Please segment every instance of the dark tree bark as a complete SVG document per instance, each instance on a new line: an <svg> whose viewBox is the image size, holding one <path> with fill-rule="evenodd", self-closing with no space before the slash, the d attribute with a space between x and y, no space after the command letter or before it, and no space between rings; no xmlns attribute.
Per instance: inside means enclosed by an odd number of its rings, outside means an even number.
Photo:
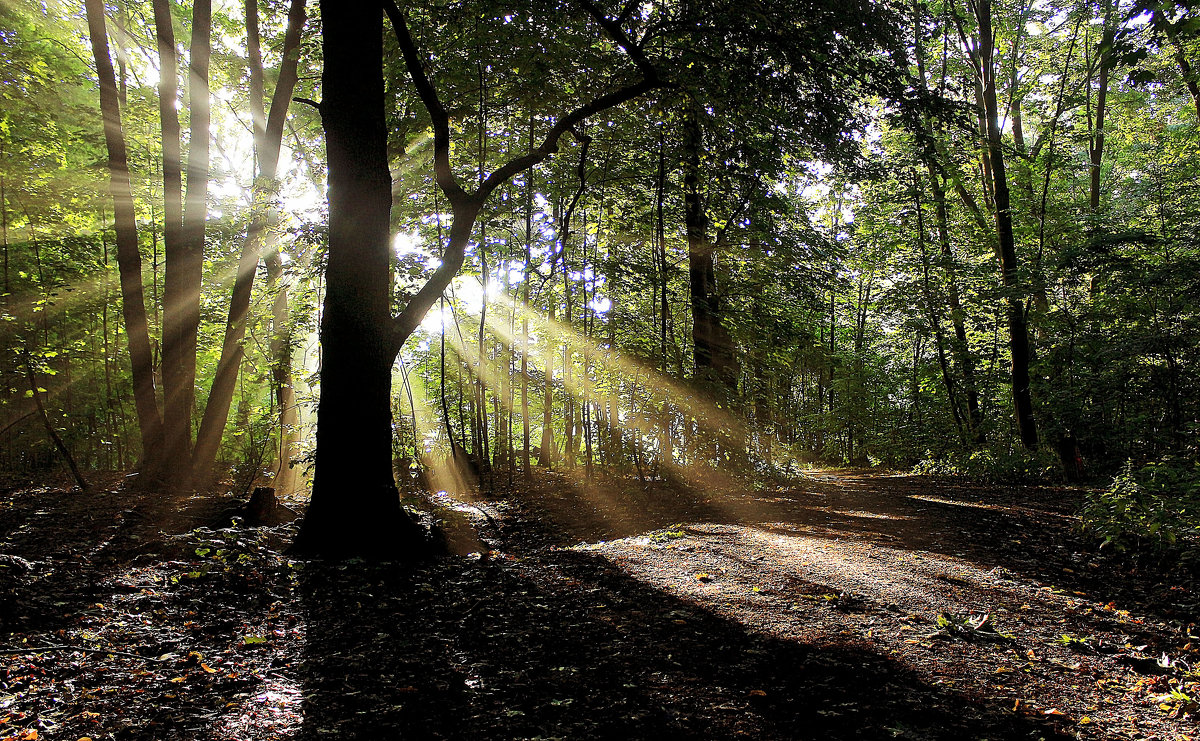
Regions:
<svg viewBox="0 0 1200 741"><path fill-rule="evenodd" d="M1097 92L1096 96L1094 126L1089 116L1091 139L1089 144L1090 178L1089 206L1092 213L1096 214L1100 208L1102 163L1105 138L1105 120L1107 112L1107 100L1110 74L1113 64L1112 47L1115 33L1112 2L1108 1L1105 6L1102 36L1098 52Z"/></svg>
<svg viewBox="0 0 1200 741"><path fill-rule="evenodd" d="M389 216L391 207L391 177L388 167L382 63L382 13L379 4L321 0L323 63L321 114L326 137L329 199L329 235L325 301L320 330L322 362L312 501L293 548L298 553L332 556L404 557L418 554L423 548L419 525L402 510L392 471L391 371L395 354L391 337Z"/></svg>
<svg viewBox="0 0 1200 741"><path fill-rule="evenodd" d="M157 43L160 61L159 108L163 152L162 173L164 190L163 231L165 258L163 297L164 306L161 367L164 396L164 465L185 463L182 468L190 473L190 436L191 390L186 383L187 374L184 369L187 342L184 336L184 330L188 288L186 247L183 238L183 188L181 135L176 103L178 95L178 66L173 22L168 0L154 0L153 9ZM157 470L156 476L165 473Z"/></svg>
<svg viewBox="0 0 1200 741"><path fill-rule="evenodd" d="M1038 447L1038 433L1034 417L1029 373L1030 351L1012 222L1010 199L1002 144L996 92L995 65L990 0L977 0L975 6L979 30L979 43L976 62L980 80L987 137L987 151L989 156L1002 282L1006 293L1005 300L1011 360L1011 382L1016 422L1022 444L1031 451Z"/></svg>
<svg viewBox="0 0 1200 741"><path fill-rule="evenodd" d="M484 202L501 185L557 152L559 139L586 118L645 94L660 83L640 47L589 0L578 2L642 72L642 79L593 99L557 119L537 148L498 167L471 193L461 187L450 166L450 119L425 71L425 64L409 31L406 19L392 0L383 1L414 86L430 116L434 137L434 174L437 185L448 200L453 218L441 265L394 319L391 314L389 214L391 203L391 180L387 161L380 4L353 4L322 0L324 64L321 111L326 138L329 179L329 238L325 301L321 330L323 352L314 481L311 502L293 548L298 553L330 556L415 557L429 551L418 524L401 509L391 466L390 378L392 365L402 346L460 270L475 221Z"/></svg>
<svg viewBox="0 0 1200 741"><path fill-rule="evenodd" d="M117 257L122 296L122 308L131 360L134 402L139 424L143 454L143 468L152 468L162 452L162 419L155 395L153 364L141 271L141 264L126 148L119 106L118 90L108 46L103 4L100 0L86 0L85 5L93 53L97 66L105 140L109 158L110 192L114 202L114 227L116 235Z"/></svg>
<svg viewBox="0 0 1200 741"><path fill-rule="evenodd" d="M690 299L693 321L692 334L695 368L698 377L711 372L719 382L732 392L736 390L740 369L731 335L721 322L721 313L716 284L714 246L708 235L709 222L700 188L702 138L695 112L691 111L687 116L684 147L687 159L684 171L685 225L687 234Z"/></svg>

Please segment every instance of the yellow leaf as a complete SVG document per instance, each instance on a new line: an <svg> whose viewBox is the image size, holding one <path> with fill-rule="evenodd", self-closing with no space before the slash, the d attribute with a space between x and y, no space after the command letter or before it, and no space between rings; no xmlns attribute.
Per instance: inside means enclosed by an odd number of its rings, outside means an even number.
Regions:
<svg viewBox="0 0 1200 741"><path fill-rule="evenodd" d="M750 690L749 695L752 696L760 697L764 697L768 694L766 692L760 689Z"/></svg>
<svg viewBox="0 0 1200 741"><path fill-rule="evenodd" d="M211 674L216 673L218 671L210 667L205 663L201 663L201 668L206 672Z"/></svg>

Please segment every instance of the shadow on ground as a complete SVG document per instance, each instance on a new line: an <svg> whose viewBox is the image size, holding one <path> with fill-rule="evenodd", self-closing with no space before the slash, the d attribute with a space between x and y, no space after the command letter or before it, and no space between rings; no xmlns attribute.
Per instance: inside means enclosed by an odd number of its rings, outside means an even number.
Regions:
<svg viewBox="0 0 1200 741"><path fill-rule="evenodd" d="M1141 565L1116 553L1102 552L1080 532L1077 513L1084 493L1080 488L1041 486L980 486L919 476L859 471L812 473L796 485L758 492L731 482L638 482L616 479L586 483L578 476L558 474L512 493L512 502L526 514L518 525L535 530L520 537L549 545L569 546L643 535L679 524L739 525L814 538L871 544L889 549L964 560L983 570L1000 569L1016 577L1074 592L1082 592L1101 604L1112 601L1158 619L1187 623L1200 613L1200 595L1180 585L1194 582L1195 574L1168 573L1172 564Z"/></svg>
<svg viewBox="0 0 1200 741"><path fill-rule="evenodd" d="M987 706L925 682L899 662L864 645L819 646L771 638L647 586L593 554L551 550L524 560L450 559L421 568L309 565L301 584L307 632L304 658L297 674L304 693L302 738L550 738L983 739L1057 738L1048 725Z"/></svg>

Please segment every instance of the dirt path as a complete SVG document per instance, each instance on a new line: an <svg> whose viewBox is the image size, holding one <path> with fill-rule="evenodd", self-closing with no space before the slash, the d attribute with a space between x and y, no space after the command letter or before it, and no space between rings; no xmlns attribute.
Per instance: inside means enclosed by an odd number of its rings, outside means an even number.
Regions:
<svg viewBox="0 0 1200 741"><path fill-rule="evenodd" d="M415 566L301 563L279 554L292 528L229 528L229 499L161 518L162 501L121 492L89 496L29 488L0 495L0 739L280 739L285 738L626 739L1181 739L1196 736L1195 709L1181 695L1197 693L1186 663L1195 654L1188 617L1197 614L1194 585L1156 580L1090 555L1072 530L1077 493L1066 490L973 488L909 477L827 472L774 492L614 481L587 487L564 476L544 475L498 499L464 507L493 549Z"/></svg>
<svg viewBox="0 0 1200 741"><path fill-rule="evenodd" d="M1200 650L1196 585L1120 569L1118 564L1098 558L1077 532L1078 490L1036 487L1002 488L968 486L918 477L860 472L817 472L800 486L769 493L725 492L679 507L685 517L652 533L628 534L621 512L637 509L641 519L654 512L625 497L592 493L592 515L572 521L568 513L533 504L561 525L563 540L585 539L575 550L600 555L636 580L766 635L814 647L856 646L895 659L922 681L1019 714L1054 719L1058 728L1086 738L1195 738L1197 676L1189 671Z"/></svg>

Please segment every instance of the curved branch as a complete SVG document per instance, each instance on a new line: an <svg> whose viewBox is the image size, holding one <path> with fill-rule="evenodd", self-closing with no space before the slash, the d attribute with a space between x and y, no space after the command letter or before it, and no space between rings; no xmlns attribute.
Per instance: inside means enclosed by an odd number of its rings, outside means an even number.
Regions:
<svg viewBox="0 0 1200 741"><path fill-rule="evenodd" d="M523 156L512 159L489 175L476 192L476 197L482 200L487 198L490 193L522 171L538 164L557 151L560 138L579 123L596 114L634 99L661 85L656 78L646 79L594 99L567 114L556 122L547 133L541 145L533 151Z"/></svg>
<svg viewBox="0 0 1200 741"><path fill-rule="evenodd" d="M432 83L426 75L415 44L408 27L407 21L394 0L384 0L384 8L393 27L395 35L414 86L430 117L434 135L434 165L436 181L453 206L459 201L466 199L467 195L454 177L449 160L449 117Z"/></svg>

